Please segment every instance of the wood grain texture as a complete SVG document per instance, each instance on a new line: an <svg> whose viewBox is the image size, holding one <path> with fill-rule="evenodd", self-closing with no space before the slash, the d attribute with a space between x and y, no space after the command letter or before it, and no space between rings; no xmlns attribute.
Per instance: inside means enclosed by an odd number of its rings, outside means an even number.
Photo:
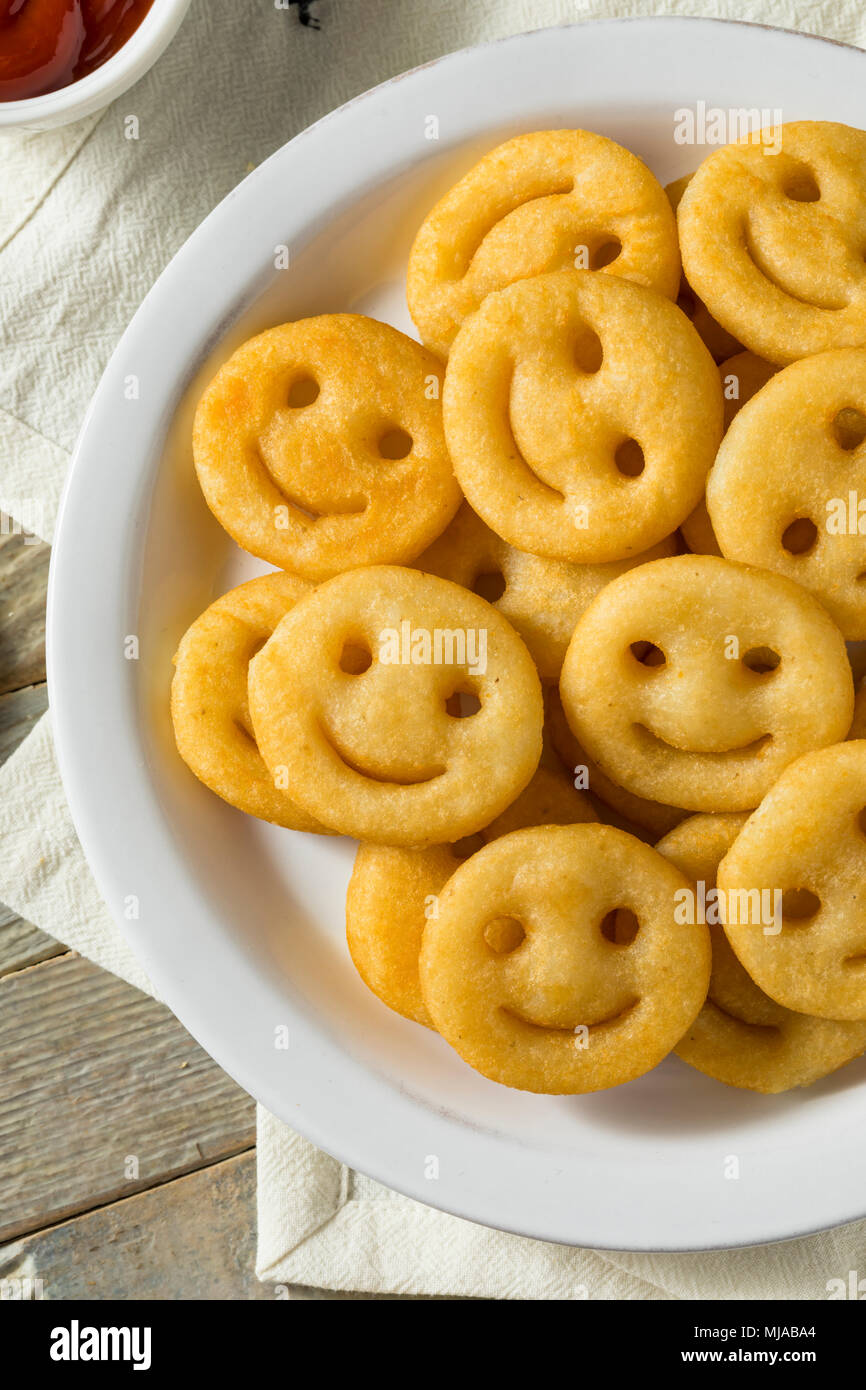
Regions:
<svg viewBox="0 0 866 1390"><path fill-rule="evenodd" d="M57 955L65 953L67 948L4 906L0 905L0 978Z"/></svg>
<svg viewBox="0 0 866 1390"><path fill-rule="evenodd" d="M50 547L43 542L14 532L8 519L0 512L0 694L40 683L45 679L44 639L45 635L45 605Z"/></svg>
<svg viewBox="0 0 866 1390"><path fill-rule="evenodd" d="M253 1154L244 1154L0 1247L0 1279L40 1280L43 1299L126 1300L274 1300L274 1288L260 1284L254 1276L255 1236L255 1160Z"/></svg>
<svg viewBox="0 0 866 1390"><path fill-rule="evenodd" d="M0 977L60 953L65 949L37 928L0 904ZM47 688L44 683L0 694L0 766L6 760L23 740L47 708ZM0 680L4 673L0 667Z"/></svg>
<svg viewBox="0 0 866 1390"><path fill-rule="evenodd" d="M44 653L44 611L50 550L46 544L10 532L8 518L0 512L0 693L0 765L15 750L47 708ZM4 907L0 906L0 976L42 960L62 949L49 937Z"/></svg>
<svg viewBox="0 0 866 1390"><path fill-rule="evenodd" d="M75 954L66 954L0 979L0 1239L7 1239L143 1189L251 1147L254 1142L254 1103L195 1043L166 1008Z"/></svg>
<svg viewBox="0 0 866 1390"><path fill-rule="evenodd" d="M0 765L10 756L39 720L48 707L47 686L43 683L26 687L0 695Z"/></svg>
<svg viewBox="0 0 866 1390"><path fill-rule="evenodd" d="M244 1301L392 1301L388 1295L341 1293L259 1282L254 1275L255 1243L255 1155L240 1155L0 1247L0 1282L18 1280L17 1294L46 1300L127 1301L199 1300Z"/></svg>

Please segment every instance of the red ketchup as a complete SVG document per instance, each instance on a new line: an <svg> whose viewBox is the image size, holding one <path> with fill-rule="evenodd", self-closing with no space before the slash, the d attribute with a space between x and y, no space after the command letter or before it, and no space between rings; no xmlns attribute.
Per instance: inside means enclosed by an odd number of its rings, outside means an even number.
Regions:
<svg viewBox="0 0 866 1390"><path fill-rule="evenodd" d="M130 37L151 7L152 0L0 0L0 101L14 101L51 92L75 82L110 59Z"/></svg>

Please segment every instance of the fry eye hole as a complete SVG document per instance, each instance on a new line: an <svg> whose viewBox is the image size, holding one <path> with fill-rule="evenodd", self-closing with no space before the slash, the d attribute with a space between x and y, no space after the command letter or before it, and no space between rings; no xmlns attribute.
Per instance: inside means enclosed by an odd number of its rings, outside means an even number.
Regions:
<svg viewBox="0 0 866 1390"><path fill-rule="evenodd" d="M360 675L367 671L372 664L372 653L369 647L359 639L353 639L344 643L339 660L340 670L347 674L354 675Z"/></svg>
<svg viewBox="0 0 866 1390"><path fill-rule="evenodd" d="M320 387L318 383L312 376L305 375L298 378L290 385L287 396L287 405L293 409L299 409L311 405L318 397L320 393Z"/></svg>
<svg viewBox="0 0 866 1390"><path fill-rule="evenodd" d="M804 517L796 519L788 525L782 536L782 546L789 554L798 555L803 555L812 550L817 540L818 533L816 525L810 518Z"/></svg>
<svg viewBox="0 0 866 1390"><path fill-rule="evenodd" d="M787 889L782 895L781 906L783 919L792 922L805 922L814 918L821 906L820 900L811 890L804 888Z"/></svg>
<svg viewBox="0 0 866 1390"><path fill-rule="evenodd" d="M832 433L840 448L847 452L855 450L866 438L866 414L856 408L846 407L839 411L834 418L832 424Z"/></svg>
<svg viewBox="0 0 866 1390"><path fill-rule="evenodd" d="M382 458L390 460L400 460L407 457L411 450L413 445L412 437L403 429L399 427L390 427L382 434L378 442L378 452Z"/></svg>
<svg viewBox="0 0 866 1390"><path fill-rule="evenodd" d="M794 167L787 175L783 183L783 190L786 197L793 201L805 203L816 202L822 197L814 173L804 164Z"/></svg>
<svg viewBox="0 0 866 1390"><path fill-rule="evenodd" d="M630 438L625 440L617 447L614 457L616 468L624 477L637 477L643 472L646 465L644 453L640 445L635 439Z"/></svg>
<svg viewBox="0 0 866 1390"><path fill-rule="evenodd" d="M480 572L475 578L472 587L473 592L492 604L502 597L506 587L506 581L503 573L499 570Z"/></svg>
<svg viewBox="0 0 866 1390"><path fill-rule="evenodd" d="M589 374L594 374L600 369L603 359L603 348L599 335L587 325L582 325L575 342L573 355L576 366L583 372Z"/></svg>
<svg viewBox="0 0 866 1390"><path fill-rule="evenodd" d="M661 648L649 641L638 641L631 644L629 649L634 659L644 667L660 667L666 665L666 657Z"/></svg>
<svg viewBox="0 0 866 1390"><path fill-rule="evenodd" d="M755 647L747 651L742 658L743 665L756 674L763 675L774 671L780 666L780 657L773 649L766 647Z"/></svg>
<svg viewBox="0 0 866 1390"><path fill-rule="evenodd" d="M456 719L470 718L481 710L481 702L478 696L473 690L467 688L457 690L447 697L445 703L445 708L448 715Z"/></svg>
<svg viewBox="0 0 866 1390"><path fill-rule="evenodd" d="M638 918L630 908L619 907L613 909L605 915L600 924L600 931L603 938L613 944L619 946L627 946L632 944L638 934L639 926Z"/></svg>
<svg viewBox="0 0 866 1390"><path fill-rule="evenodd" d="M623 249L621 240L617 236L612 235L604 238L590 255L588 267L592 270L599 270L613 263L619 256Z"/></svg>
<svg viewBox="0 0 866 1390"><path fill-rule="evenodd" d="M493 953L500 956L509 954L516 950L525 939L526 935L524 928L516 919L502 916L487 923L482 933L485 943Z"/></svg>

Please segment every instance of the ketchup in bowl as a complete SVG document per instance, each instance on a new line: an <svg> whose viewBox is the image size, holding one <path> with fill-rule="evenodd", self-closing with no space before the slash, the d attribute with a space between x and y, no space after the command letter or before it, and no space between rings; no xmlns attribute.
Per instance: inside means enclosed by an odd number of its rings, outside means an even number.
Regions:
<svg viewBox="0 0 866 1390"><path fill-rule="evenodd" d="M150 8L153 0L0 0L0 101L12 101L33 97L62 88L85 76L111 58L135 31Z"/></svg>

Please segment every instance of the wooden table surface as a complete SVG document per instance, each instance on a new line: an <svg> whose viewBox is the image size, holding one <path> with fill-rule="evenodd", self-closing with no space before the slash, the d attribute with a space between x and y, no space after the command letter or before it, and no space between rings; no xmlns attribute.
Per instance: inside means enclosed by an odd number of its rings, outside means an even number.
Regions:
<svg viewBox="0 0 866 1390"><path fill-rule="evenodd" d="M274 1299L287 1293L255 1279L255 1126L253 1101L203 1052L167 1008L83 959L0 905L0 1280L41 1279L45 1299ZM0 763L13 752L47 708L44 656L44 609L50 547L17 534L6 524L0 525ZM372 1298L291 1287L287 1296L297 1299Z"/></svg>

